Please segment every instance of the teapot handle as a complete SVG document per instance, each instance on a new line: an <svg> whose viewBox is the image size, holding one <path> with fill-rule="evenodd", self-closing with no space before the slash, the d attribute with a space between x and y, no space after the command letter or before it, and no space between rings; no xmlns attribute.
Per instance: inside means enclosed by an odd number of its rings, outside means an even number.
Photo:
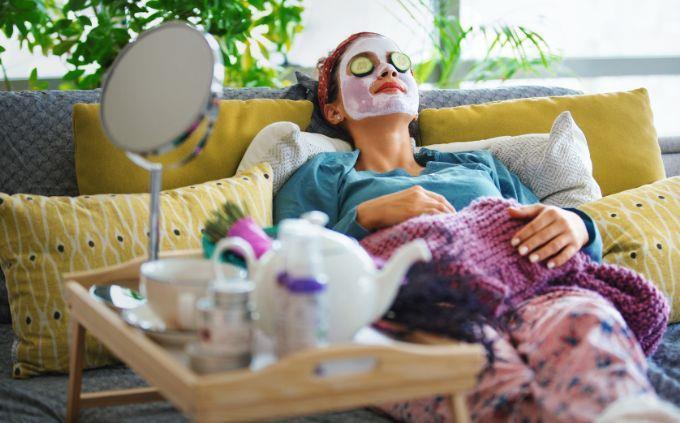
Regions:
<svg viewBox="0 0 680 423"><path fill-rule="evenodd" d="M244 257L249 273L253 268L256 261L256 257L253 249L247 241L239 237L228 237L221 239L216 245L212 257L214 273L217 280L222 280L226 279L223 272L220 259L223 252L227 250L232 250L240 254Z"/></svg>

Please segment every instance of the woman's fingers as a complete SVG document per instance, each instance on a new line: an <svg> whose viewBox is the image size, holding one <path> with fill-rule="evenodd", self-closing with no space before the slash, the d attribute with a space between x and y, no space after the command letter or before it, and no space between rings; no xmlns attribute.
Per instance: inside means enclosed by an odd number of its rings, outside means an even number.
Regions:
<svg viewBox="0 0 680 423"><path fill-rule="evenodd" d="M529 256L530 261L534 262L543 261L551 258L557 254L562 250L573 242L571 238L568 234L564 234L564 233L548 241L544 246Z"/></svg>
<svg viewBox="0 0 680 423"><path fill-rule="evenodd" d="M455 209L446 198L442 195L429 191L424 191L432 198L436 201L441 204L445 207L447 212L451 213L455 213L456 211Z"/></svg>
<svg viewBox="0 0 680 423"><path fill-rule="evenodd" d="M537 216L545 207L545 205L539 203L535 204L526 206L514 207L509 207L508 211L512 218L529 218Z"/></svg>
<svg viewBox="0 0 680 423"><path fill-rule="evenodd" d="M560 224L553 221L551 223L535 232L534 234L520 244L518 248L520 255L529 255L530 261L535 262L540 260L545 256L536 255L535 250L550 243L550 241L557 237L564 232L564 228Z"/></svg>
<svg viewBox="0 0 680 423"><path fill-rule="evenodd" d="M557 219L557 213L554 209L544 208L533 220L521 229L511 238L511 243L514 247L518 246L523 242L531 237L539 231L550 224ZM524 253L525 254L529 252L528 248Z"/></svg>
<svg viewBox="0 0 680 423"><path fill-rule="evenodd" d="M550 259L547 263L548 268L559 267L565 263L576 254L580 250L573 244L569 244L556 256Z"/></svg>

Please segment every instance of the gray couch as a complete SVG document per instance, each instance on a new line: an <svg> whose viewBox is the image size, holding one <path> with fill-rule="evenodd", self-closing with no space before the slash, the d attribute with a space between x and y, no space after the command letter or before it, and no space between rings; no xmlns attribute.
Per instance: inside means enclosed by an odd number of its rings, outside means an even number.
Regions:
<svg viewBox="0 0 680 423"><path fill-rule="evenodd" d="M71 124L71 107L78 102L90 103L99 101L99 90L88 91L0 92L0 192L12 194L20 192L47 195L77 195ZM67 379L66 375L49 375L27 380L12 380L11 375L11 357L13 339L4 280L0 271L0 421L19 422L31 422L60 421L64 420ZM513 87L492 89L443 91L438 90L421 93L421 108L453 106L516 98L574 94L571 90L543 87ZM659 349L649 361L649 376L659 393L680 406L680 325L670 326ZM162 403L83 410L82 421L104 422L109 421L172 422L186 420L170 403ZM88 391L139 386L145 382L121 365L108 368L86 371L84 375L84 390ZM261 89L225 89L225 98L286 98L315 100L315 82L300 75L298 84L283 90ZM367 410L360 409L291 420L300 422L367 421L390 421L384 417ZM668 175L680 175L680 138L660 142ZM343 137L325 125L316 114L308 130Z"/></svg>

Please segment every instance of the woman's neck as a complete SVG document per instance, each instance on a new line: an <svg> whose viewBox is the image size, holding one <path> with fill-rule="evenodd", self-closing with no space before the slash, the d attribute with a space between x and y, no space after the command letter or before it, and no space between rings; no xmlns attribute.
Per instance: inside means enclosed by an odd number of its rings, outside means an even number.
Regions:
<svg viewBox="0 0 680 423"><path fill-rule="evenodd" d="M360 150L360 155L356 164L356 170L369 170L382 173L398 168L402 168L415 177L424 169L414 159L408 125L409 120L402 116L387 115L368 118L352 122L352 125L348 128L355 144L356 148Z"/></svg>

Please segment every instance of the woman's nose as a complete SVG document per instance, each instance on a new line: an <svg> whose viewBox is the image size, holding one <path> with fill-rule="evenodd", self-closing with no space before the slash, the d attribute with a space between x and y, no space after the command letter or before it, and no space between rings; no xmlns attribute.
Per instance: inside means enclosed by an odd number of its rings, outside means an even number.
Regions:
<svg viewBox="0 0 680 423"><path fill-rule="evenodd" d="M379 72L379 77L381 78L385 78L389 76L396 78L398 74L395 68L389 64L384 64L381 68Z"/></svg>

